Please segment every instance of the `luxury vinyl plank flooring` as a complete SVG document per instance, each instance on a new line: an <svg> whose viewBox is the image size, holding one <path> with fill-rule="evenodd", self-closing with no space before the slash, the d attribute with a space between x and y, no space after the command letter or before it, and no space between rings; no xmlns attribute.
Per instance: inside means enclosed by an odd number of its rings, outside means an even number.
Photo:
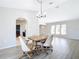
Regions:
<svg viewBox="0 0 79 59"><path fill-rule="evenodd" d="M44 53L43 53L38 56L33 57L33 59L79 59L79 40L78 40L73 39L75 40L71 39L58 38L54 37L53 40L52 44L53 46L53 52L49 52L49 54L47 55ZM0 59L18 59L18 58L21 54L21 50L20 45L19 47L15 47L7 49L0 50ZM22 58L25 59L29 59L26 57Z"/></svg>

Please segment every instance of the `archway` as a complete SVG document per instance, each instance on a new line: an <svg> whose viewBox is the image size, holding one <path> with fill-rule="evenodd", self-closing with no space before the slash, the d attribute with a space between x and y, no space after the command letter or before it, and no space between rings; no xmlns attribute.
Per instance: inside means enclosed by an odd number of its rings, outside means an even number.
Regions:
<svg viewBox="0 0 79 59"><path fill-rule="evenodd" d="M25 37L26 37L26 30L27 22L25 18L20 18L16 19L16 44L19 45L20 45L18 37L20 36Z"/></svg>

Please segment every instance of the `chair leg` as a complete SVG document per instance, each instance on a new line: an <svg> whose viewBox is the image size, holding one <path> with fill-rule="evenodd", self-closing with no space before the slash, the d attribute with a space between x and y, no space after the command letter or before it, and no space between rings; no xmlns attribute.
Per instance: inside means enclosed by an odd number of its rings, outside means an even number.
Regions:
<svg viewBox="0 0 79 59"><path fill-rule="evenodd" d="M25 54L25 52L22 53Z"/></svg>
<svg viewBox="0 0 79 59"><path fill-rule="evenodd" d="M19 59L21 59L27 55L23 54Z"/></svg>
<svg viewBox="0 0 79 59"><path fill-rule="evenodd" d="M53 52L53 49L51 49L51 52Z"/></svg>
<svg viewBox="0 0 79 59"><path fill-rule="evenodd" d="M32 59L33 54L34 53L30 52L26 55L28 55L29 59Z"/></svg>
<svg viewBox="0 0 79 59"><path fill-rule="evenodd" d="M28 54L30 55L27 54L27 55L29 59L32 59L32 54ZM26 54L24 54L18 59L21 59L26 56Z"/></svg>
<svg viewBox="0 0 79 59"><path fill-rule="evenodd" d="M53 52L53 49L52 48L48 49L52 52Z"/></svg>

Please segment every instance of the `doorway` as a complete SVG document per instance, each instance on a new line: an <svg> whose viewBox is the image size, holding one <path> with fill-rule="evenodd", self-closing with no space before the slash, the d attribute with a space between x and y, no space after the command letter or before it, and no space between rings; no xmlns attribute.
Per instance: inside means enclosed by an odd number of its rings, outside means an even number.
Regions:
<svg viewBox="0 0 79 59"><path fill-rule="evenodd" d="M18 18L16 21L16 44L19 45L20 45L19 38L18 39L19 36L24 37L26 37L26 28L27 24L26 19L22 18Z"/></svg>
<svg viewBox="0 0 79 59"><path fill-rule="evenodd" d="M20 25L16 25L16 37L20 36Z"/></svg>

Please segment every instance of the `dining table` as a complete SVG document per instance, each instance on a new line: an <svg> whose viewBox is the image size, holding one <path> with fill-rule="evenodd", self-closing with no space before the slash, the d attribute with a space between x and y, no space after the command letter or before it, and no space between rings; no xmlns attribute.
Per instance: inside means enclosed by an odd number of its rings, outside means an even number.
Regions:
<svg viewBox="0 0 79 59"><path fill-rule="evenodd" d="M31 40L32 40L33 44L32 47L36 46L38 42L45 41L46 41L46 40L48 37L48 35L34 35L29 37L27 38Z"/></svg>

